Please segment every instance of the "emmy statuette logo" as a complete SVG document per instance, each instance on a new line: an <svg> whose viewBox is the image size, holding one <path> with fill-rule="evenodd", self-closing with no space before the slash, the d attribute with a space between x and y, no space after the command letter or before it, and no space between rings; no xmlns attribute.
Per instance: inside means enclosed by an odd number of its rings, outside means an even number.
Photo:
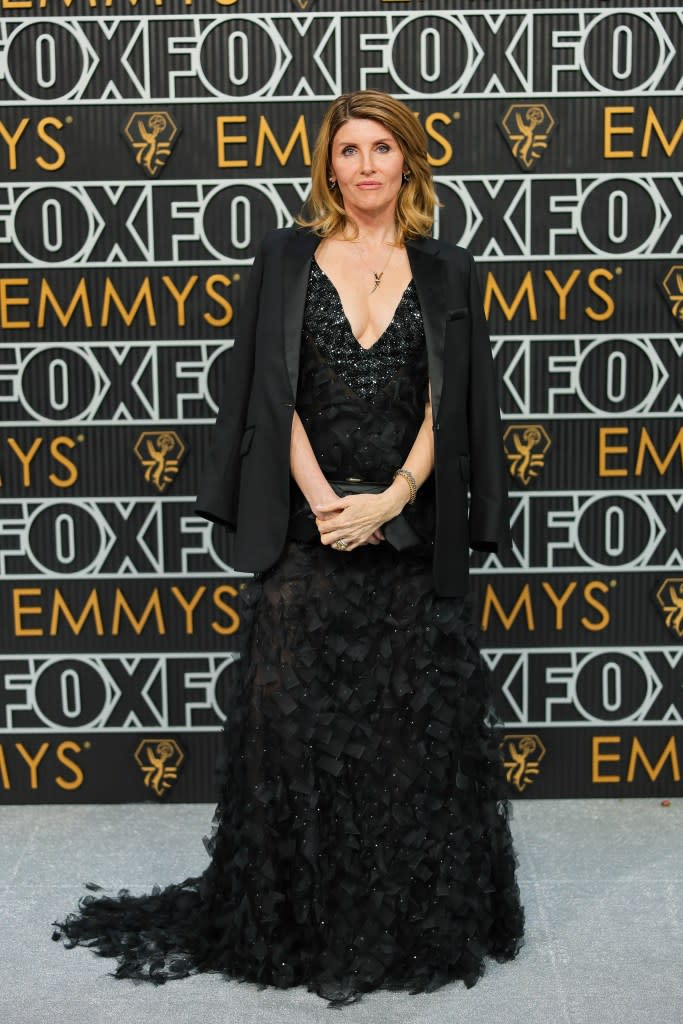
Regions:
<svg viewBox="0 0 683 1024"><path fill-rule="evenodd" d="M537 103L535 104L512 104L501 119L500 126L510 146L513 155L524 170L530 170L537 161L543 156L548 145L551 133L557 124L546 104Z"/></svg>
<svg viewBox="0 0 683 1024"><path fill-rule="evenodd" d="M670 307L671 312L674 318L683 324L683 265L675 265L670 267L661 284L664 295Z"/></svg>
<svg viewBox="0 0 683 1024"><path fill-rule="evenodd" d="M179 131L171 115L164 111L151 111L149 112L134 112L130 117L124 130L124 135L135 155L136 163L151 177L155 177L161 172L169 158L178 136Z"/></svg>
<svg viewBox="0 0 683 1024"><path fill-rule="evenodd" d="M508 459L510 475L527 487L534 478L538 476L545 463L545 456L551 445L550 437L543 426L538 424L518 424L509 426L505 431L503 438L504 447Z"/></svg>
<svg viewBox="0 0 683 1024"><path fill-rule="evenodd" d="M187 449L179 434L171 429L164 431L146 431L140 434L134 448L134 452L144 468L144 479L153 486L162 494L175 479Z"/></svg>
<svg viewBox="0 0 683 1024"><path fill-rule="evenodd" d="M184 759L184 754L174 739L146 739L141 741L135 752L135 759L144 777L144 784L158 796L163 796L171 787L178 777L178 770Z"/></svg>
<svg viewBox="0 0 683 1024"><path fill-rule="evenodd" d="M665 624L679 639L683 639L683 577L676 578L666 578L660 585L656 593L656 600L664 616Z"/></svg>
<svg viewBox="0 0 683 1024"><path fill-rule="evenodd" d="M540 769L540 764L546 753L545 746L536 734L506 734L501 742L500 746L503 756L503 761L506 772L506 780L514 785L520 793L529 785L533 783Z"/></svg>

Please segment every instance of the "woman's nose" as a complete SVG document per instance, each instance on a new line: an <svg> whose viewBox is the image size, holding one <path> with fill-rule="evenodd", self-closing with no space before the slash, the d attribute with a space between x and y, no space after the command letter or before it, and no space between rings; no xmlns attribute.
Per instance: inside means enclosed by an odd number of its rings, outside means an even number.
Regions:
<svg viewBox="0 0 683 1024"><path fill-rule="evenodd" d="M372 151L362 155L362 173L374 173L374 161Z"/></svg>

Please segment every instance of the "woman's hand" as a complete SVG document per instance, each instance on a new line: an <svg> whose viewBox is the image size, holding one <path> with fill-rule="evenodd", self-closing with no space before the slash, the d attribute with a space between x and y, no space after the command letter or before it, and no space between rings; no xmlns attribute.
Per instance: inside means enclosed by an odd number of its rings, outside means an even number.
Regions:
<svg viewBox="0 0 683 1024"><path fill-rule="evenodd" d="M406 502L400 491L393 485L381 494L360 493L336 498L330 502L313 507L322 544L332 545L339 540L344 540L346 544L344 550L348 551L365 543L378 544L385 538L381 526L400 512Z"/></svg>

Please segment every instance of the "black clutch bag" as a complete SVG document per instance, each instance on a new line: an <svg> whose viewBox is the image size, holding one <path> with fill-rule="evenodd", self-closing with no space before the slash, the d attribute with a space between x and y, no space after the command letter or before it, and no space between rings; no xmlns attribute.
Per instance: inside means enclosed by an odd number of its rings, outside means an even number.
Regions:
<svg viewBox="0 0 683 1024"><path fill-rule="evenodd" d="M399 551L422 545L424 541L410 524L403 513L399 514L383 524L381 528L388 543L394 548ZM329 482L336 494L342 497L355 494L366 493L381 493L388 487L390 483L378 483L367 481L345 479L347 480L330 480Z"/></svg>

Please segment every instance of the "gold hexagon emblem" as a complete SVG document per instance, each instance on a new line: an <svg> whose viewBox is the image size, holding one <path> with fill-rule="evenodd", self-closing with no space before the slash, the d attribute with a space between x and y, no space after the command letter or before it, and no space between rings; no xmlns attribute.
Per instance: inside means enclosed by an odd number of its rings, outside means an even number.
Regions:
<svg viewBox="0 0 683 1024"><path fill-rule="evenodd" d="M506 734L500 744L504 764L506 771L506 780L514 785L517 790L521 792L534 781L546 752L545 746L536 734Z"/></svg>
<svg viewBox="0 0 683 1024"><path fill-rule="evenodd" d="M149 111L147 112L134 112L130 117L124 129L124 135L135 155L136 163L151 177L155 177L160 173L170 156L180 131L171 116L167 111Z"/></svg>
<svg viewBox="0 0 683 1024"><path fill-rule="evenodd" d="M556 123L548 107L540 102L530 104L511 104L500 121L500 126L510 146L513 155L524 170L529 170L543 156Z"/></svg>
<svg viewBox="0 0 683 1024"><path fill-rule="evenodd" d="M683 322L683 265L673 265L668 271L661 283L662 289L675 319Z"/></svg>
<svg viewBox="0 0 683 1024"><path fill-rule="evenodd" d="M679 638L683 638L683 576L673 578L666 578L660 585L656 593L656 600L664 615L665 625Z"/></svg>
<svg viewBox="0 0 683 1024"><path fill-rule="evenodd" d="M148 431L141 433L134 447L134 451L145 470L145 480L153 485L160 492L164 492L176 477L186 452L186 446L177 432L170 430L162 431Z"/></svg>
<svg viewBox="0 0 683 1024"><path fill-rule="evenodd" d="M510 475L526 486L537 476L543 468L545 463L545 456L551 445L551 440L545 428L539 424L519 424L508 426L503 436L504 447L508 459Z"/></svg>
<svg viewBox="0 0 683 1024"><path fill-rule="evenodd" d="M166 738L142 739L135 752L135 759L143 774L145 786L149 788L158 796L163 796L177 779L179 767L184 760L184 754L175 740Z"/></svg>

